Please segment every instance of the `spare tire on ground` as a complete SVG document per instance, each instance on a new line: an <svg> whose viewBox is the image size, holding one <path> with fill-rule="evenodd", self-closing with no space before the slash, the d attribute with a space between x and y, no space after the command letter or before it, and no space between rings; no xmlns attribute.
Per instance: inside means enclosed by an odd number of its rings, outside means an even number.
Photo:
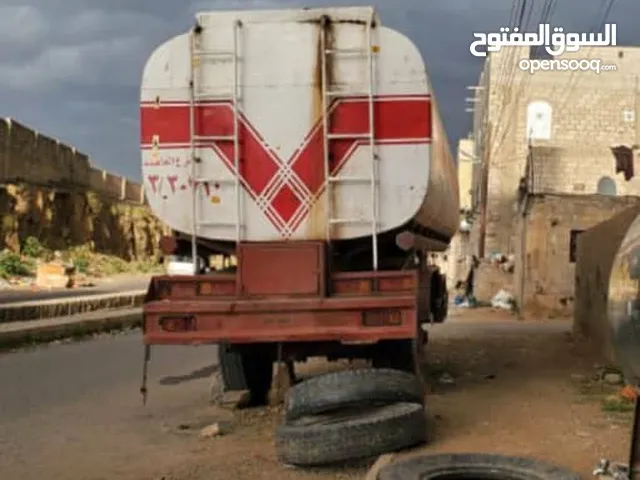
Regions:
<svg viewBox="0 0 640 480"><path fill-rule="evenodd" d="M492 454L474 454L457 453L453 454L438 454L415 457L393 463L382 468L377 475L377 480L470 480L474 479L493 480L579 480L581 476L570 470L555 465L529 458L505 456Z"/></svg>
<svg viewBox="0 0 640 480"><path fill-rule="evenodd" d="M303 417L280 426L276 431L275 440L277 456L280 461L286 464L301 466L315 466L373 457L384 453L396 451L425 442L427 438L427 421L423 405L412 403L398 403L393 405L345 410L329 414Z"/></svg>
<svg viewBox="0 0 640 480"><path fill-rule="evenodd" d="M416 375L397 370L387 369L361 369L343 371L321 375L304 381L291 388L285 406L285 417L287 422L306 416L318 414L349 407L405 402L422 404L424 400L424 394L421 381Z"/></svg>

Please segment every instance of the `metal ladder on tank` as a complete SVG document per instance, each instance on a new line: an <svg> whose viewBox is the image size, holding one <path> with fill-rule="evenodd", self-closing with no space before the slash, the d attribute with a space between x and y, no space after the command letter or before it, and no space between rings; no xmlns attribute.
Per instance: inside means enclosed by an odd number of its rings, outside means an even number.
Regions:
<svg viewBox="0 0 640 480"><path fill-rule="evenodd" d="M379 263L378 252L378 158L375 152L374 85L374 51L373 38L374 18L366 26L366 49L358 48L343 49L335 48L331 49L327 48L327 38L326 29L321 29L322 74L323 133L324 169L326 182L325 199L325 209L327 218L326 233L326 240L330 245L332 238L332 230L334 225L343 224L371 224L372 252L372 260L373 270L377 272ZM368 101L368 118L369 130L364 133L343 133L339 134L330 132L330 115L329 108L332 102L340 98L347 98L364 93L353 91L332 91L327 74L328 70L328 63L331 59L346 56L366 56L368 61L366 80L368 87L366 94ZM353 140L367 139L369 143L370 163L370 173L368 177L348 176L337 176L331 175L330 158L330 147L332 140ZM364 183L370 185L370 195L371 201L370 218L336 218L333 213L334 207L332 199L333 188L340 183Z"/></svg>
<svg viewBox="0 0 640 480"><path fill-rule="evenodd" d="M240 30L242 25L239 20L234 22L233 29L233 50L229 51L221 50L204 50L199 47L202 27L198 25L192 30L190 37L190 52L191 56L190 77L190 106L189 110L190 126L190 146L192 163L191 174L193 184L192 197L192 234L191 243L194 272L197 272L198 265L197 256L197 238L201 226L235 227L236 243L240 242L242 238L241 195L239 129L239 61L238 54ZM216 183L222 185L231 183L234 187L235 205L235 219L234 223L214 221L205 221L200 218L199 195L201 187L208 183ZM226 102L231 104L233 112L233 135L198 135L196 131L196 111L198 102L207 100ZM201 159L198 154L198 145L202 142L233 142L234 150L233 166L234 179L211 178L203 177L200 172ZM233 71L233 91L229 94L206 94L198 91L196 71L204 59L224 60L231 59Z"/></svg>

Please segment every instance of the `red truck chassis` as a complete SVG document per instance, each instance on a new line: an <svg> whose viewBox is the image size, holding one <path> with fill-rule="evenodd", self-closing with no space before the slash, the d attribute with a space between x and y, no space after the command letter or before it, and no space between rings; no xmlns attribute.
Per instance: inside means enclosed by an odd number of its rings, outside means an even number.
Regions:
<svg viewBox="0 0 640 480"><path fill-rule="evenodd" d="M244 367L247 372L256 365L281 360L303 360L311 356L372 358L377 365L413 370L415 347L427 341L419 324L429 319L429 268L424 265L404 270L343 272L327 272L327 245L323 242L284 242L280 243L242 243L237 248L237 270L232 273L214 272L210 274L187 276L157 276L152 279L143 309L144 317L144 341L146 345L177 344L185 345L216 344L238 351L247 363L250 356L253 367Z"/></svg>

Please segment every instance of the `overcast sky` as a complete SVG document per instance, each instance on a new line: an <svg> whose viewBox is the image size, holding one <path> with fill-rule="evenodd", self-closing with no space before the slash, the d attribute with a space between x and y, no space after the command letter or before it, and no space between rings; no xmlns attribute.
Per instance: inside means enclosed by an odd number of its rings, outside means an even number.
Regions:
<svg viewBox="0 0 640 480"><path fill-rule="evenodd" d="M376 2L353 0L235 0L190 1L180 0L0 0L0 115L11 117L89 154L94 164L135 179L140 179L138 104L141 69L155 46L190 27L195 11L210 9L252 7L377 4L383 24L402 31L414 40L423 53L454 150L458 138L467 134L471 118L465 111L466 86L474 84L482 65L482 59L472 57L468 50L474 32L494 32L508 22L512 2L508 0L385 0ZM609 0L557 0L558 4L551 22L579 32L589 31L601 14L602 4ZM640 0L616 0L607 21L618 24L618 45L640 45L640 30L636 24L640 14ZM534 12L532 24L538 24L539 14ZM534 0L539 7L544 1Z"/></svg>

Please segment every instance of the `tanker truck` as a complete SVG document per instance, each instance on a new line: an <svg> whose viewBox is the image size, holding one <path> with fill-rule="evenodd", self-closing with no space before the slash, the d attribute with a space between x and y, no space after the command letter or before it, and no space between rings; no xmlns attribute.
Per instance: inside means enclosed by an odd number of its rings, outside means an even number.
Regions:
<svg viewBox="0 0 640 480"><path fill-rule="evenodd" d="M372 360L373 366L415 371L416 359L426 344L428 323L443 321L448 311L445 278L430 264L431 253L445 250L459 225L457 173L426 69L418 48L404 34L383 26L373 7L341 7L337 8L205 12L197 14L193 28L161 44L148 58L141 81L141 142L143 178L150 208L174 233L160 239L163 254L190 258L194 267L184 275L159 275L151 280L143 308L143 331L147 366L150 345L188 345L217 344L224 389L249 390L255 399L264 398L270 387L274 362L292 363L320 355L331 360L361 358ZM214 254L235 258L234 266L213 270L204 266Z"/></svg>

